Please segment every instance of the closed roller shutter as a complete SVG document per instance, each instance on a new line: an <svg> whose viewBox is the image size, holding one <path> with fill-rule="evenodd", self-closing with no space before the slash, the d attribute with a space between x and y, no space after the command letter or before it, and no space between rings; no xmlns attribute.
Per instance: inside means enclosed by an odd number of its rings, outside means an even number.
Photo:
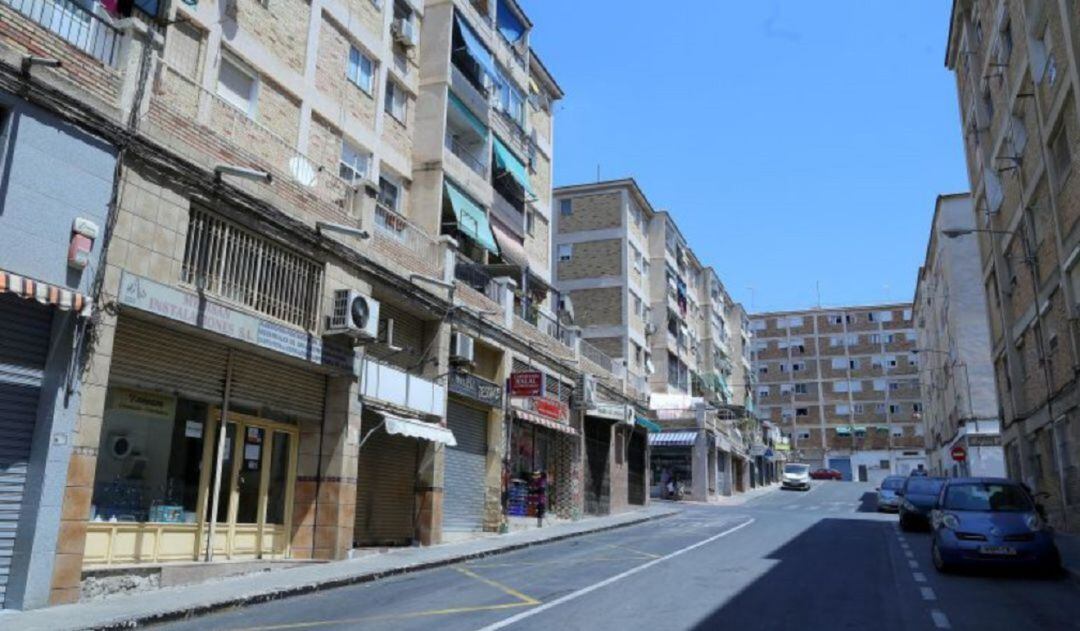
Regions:
<svg viewBox="0 0 1080 631"><path fill-rule="evenodd" d="M152 323L121 316L117 323L109 383L120 382L137 387L155 389L219 404L223 396L227 357L226 347L195 338Z"/></svg>
<svg viewBox="0 0 1080 631"><path fill-rule="evenodd" d="M478 532L483 530L485 495L485 477L487 449L487 412L451 401L448 406L448 426L456 438L457 447L446 447L444 482L444 494L443 509L444 517L443 530L447 532Z"/></svg>
<svg viewBox="0 0 1080 631"><path fill-rule="evenodd" d="M44 367L50 341L51 311L46 307L11 296L0 296L0 376L0 609L4 605L7 581L9 577L17 528L23 504L26 476L42 383Z"/></svg>
<svg viewBox="0 0 1080 631"><path fill-rule="evenodd" d="M325 394L325 377L319 373L241 352L235 352L233 356L233 378L230 398L239 403L246 403L315 420L321 419Z"/></svg>
<svg viewBox="0 0 1080 631"><path fill-rule="evenodd" d="M379 427L361 447L359 454L354 540L355 546L388 545L408 545L412 543L415 531L415 490L419 445L416 439L388 434L383 427ZM364 436L383 421L378 415L365 410L363 417Z"/></svg>

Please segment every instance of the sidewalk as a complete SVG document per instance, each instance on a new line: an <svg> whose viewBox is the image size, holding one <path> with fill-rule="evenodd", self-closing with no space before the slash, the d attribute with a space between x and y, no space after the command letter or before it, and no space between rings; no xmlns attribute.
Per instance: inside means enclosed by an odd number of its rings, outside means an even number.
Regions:
<svg viewBox="0 0 1080 631"><path fill-rule="evenodd" d="M711 504L717 504L727 506L740 506L769 492L780 488L780 484L777 482L763 486L759 486L742 493L734 493L730 496L720 496L715 499L710 501Z"/></svg>
<svg viewBox="0 0 1080 631"><path fill-rule="evenodd" d="M1074 581L1080 584L1080 535L1075 535L1060 533L1055 533L1055 540L1061 554L1063 566L1071 576Z"/></svg>
<svg viewBox="0 0 1080 631"><path fill-rule="evenodd" d="M617 515L584 519L580 521L474 540L428 547L401 548L355 559L312 565L266 573L240 576L198 584L114 597L102 600L29 611L0 613L0 627L24 631L72 629L119 629L199 615L220 609L269 601L335 587L372 581L383 577L419 571L601 531L628 526L677 514L681 510L659 502L643 509Z"/></svg>

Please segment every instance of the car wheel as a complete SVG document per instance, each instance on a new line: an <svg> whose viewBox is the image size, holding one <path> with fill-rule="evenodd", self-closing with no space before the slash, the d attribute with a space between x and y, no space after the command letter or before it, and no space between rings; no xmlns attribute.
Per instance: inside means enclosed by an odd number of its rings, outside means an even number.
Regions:
<svg viewBox="0 0 1080 631"><path fill-rule="evenodd" d="M947 573L951 570L951 566L946 562L942 556L936 541L933 541L931 551L932 561L936 570L942 573Z"/></svg>

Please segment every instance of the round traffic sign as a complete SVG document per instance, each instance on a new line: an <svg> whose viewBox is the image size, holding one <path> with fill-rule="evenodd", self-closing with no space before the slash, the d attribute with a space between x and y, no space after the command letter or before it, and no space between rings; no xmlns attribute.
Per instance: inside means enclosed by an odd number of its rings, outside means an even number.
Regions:
<svg viewBox="0 0 1080 631"><path fill-rule="evenodd" d="M951 456L953 460L958 462L962 462L966 460L966 448L961 445L955 445L951 450Z"/></svg>

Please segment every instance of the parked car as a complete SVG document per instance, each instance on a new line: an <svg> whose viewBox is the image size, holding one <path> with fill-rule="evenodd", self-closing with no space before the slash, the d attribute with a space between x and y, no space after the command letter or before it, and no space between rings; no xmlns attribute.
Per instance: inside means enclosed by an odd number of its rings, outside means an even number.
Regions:
<svg viewBox="0 0 1080 631"><path fill-rule="evenodd" d="M799 489L808 491L811 487L811 480L810 476L809 465L797 463L789 463L784 466L782 478L782 489Z"/></svg>
<svg viewBox="0 0 1080 631"><path fill-rule="evenodd" d="M900 529L907 531L919 526L925 527L929 525L929 516L937 501L942 487L946 480L942 477L933 477L921 475L913 475L905 479L904 485L897 493L901 498L898 511Z"/></svg>
<svg viewBox="0 0 1080 631"><path fill-rule="evenodd" d="M880 486L876 489L877 493L877 510L882 511L899 512L901 497L896 493L902 489L907 478L900 476L888 476L882 482Z"/></svg>
<svg viewBox="0 0 1080 631"><path fill-rule="evenodd" d="M943 486L931 519L933 530L931 556L936 569L943 572L962 565L1026 566L1052 573L1060 572L1061 560L1052 532L1046 524L1042 509L1020 483L1002 478L958 478L948 480Z"/></svg>
<svg viewBox="0 0 1080 631"><path fill-rule="evenodd" d="M823 468L821 469L817 469L810 473L810 477L813 479L824 480L843 480L843 475L839 470Z"/></svg>

